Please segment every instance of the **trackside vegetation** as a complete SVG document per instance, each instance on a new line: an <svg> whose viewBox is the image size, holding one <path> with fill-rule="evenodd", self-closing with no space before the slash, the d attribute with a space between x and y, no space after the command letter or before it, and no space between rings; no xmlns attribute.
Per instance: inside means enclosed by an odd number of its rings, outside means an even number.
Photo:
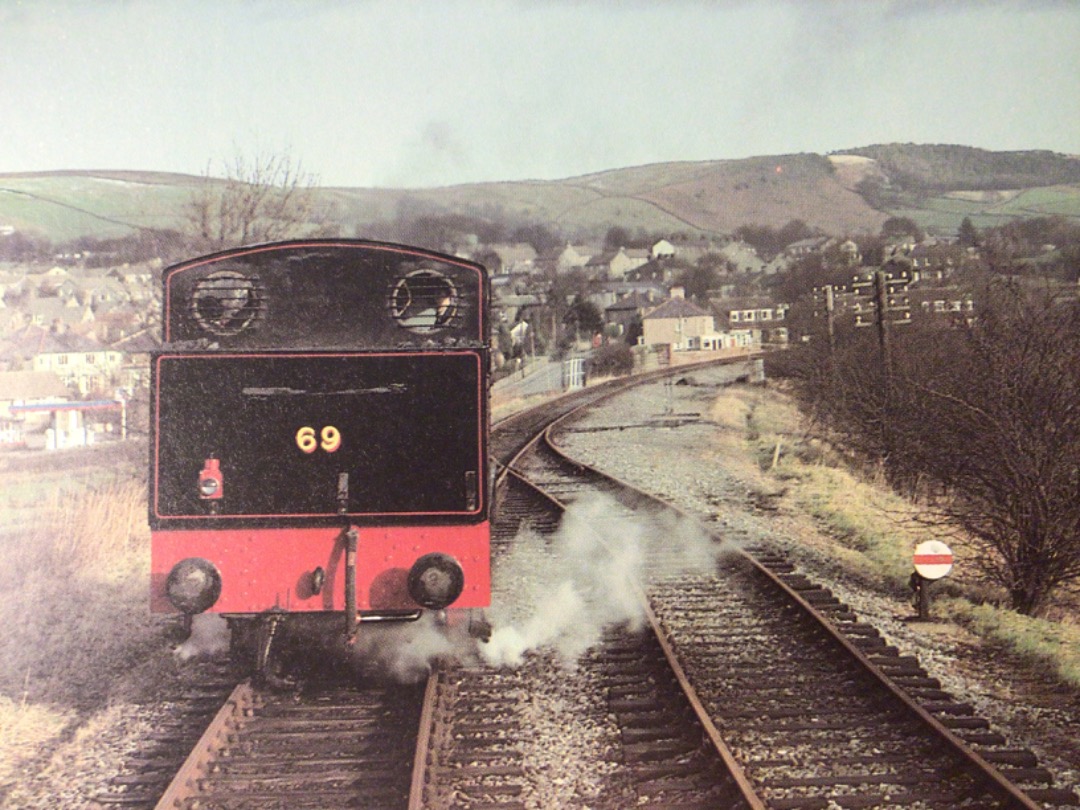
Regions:
<svg viewBox="0 0 1080 810"><path fill-rule="evenodd" d="M1032 279L988 275L972 294L977 306L970 316L945 320L917 319L901 328L888 325L837 336L835 341L815 340L776 367L788 373L802 407L850 453L854 462L874 466L895 490L917 503L924 517L978 547L977 563L985 577L1002 591L1010 608L1036 617L1052 607L1055 593L1080 581L1080 407L1076 397L1080 385L1080 298L1074 290Z"/></svg>
<svg viewBox="0 0 1080 810"><path fill-rule="evenodd" d="M783 494L783 501L792 511L809 513L831 543L825 553L852 578L899 600L911 598L908 579L912 571L911 555L916 542L946 536L958 562L952 576L940 583L934 609L937 618L959 623L990 643L1030 660L1072 686L1080 686L1080 596L1075 588L1064 587L1046 604L1043 618L1024 615L1009 606L1009 594L976 563L985 550L976 539L959 534L927 512L924 503L899 495L889 484L879 464L864 464L846 448L842 435L828 430L800 409L789 382L771 383L767 389L734 389L715 410L745 414L745 442L748 453L765 481L762 486Z"/></svg>
<svg viewBox="0 0 1080 810"><path fill-rule="evenodd" d="M57 487L54 471L0 470L0 485L8 495L7 506L23 520L0 527L0 715L0 799L21 775L42 765L52 751L91 718L120 699L144 660L168 663L169 623L150 614L145 590L149 566L149 534L146 524L146 490L141 467L122 459L104 476L81 477L69 472L66 488Z"/></svg>

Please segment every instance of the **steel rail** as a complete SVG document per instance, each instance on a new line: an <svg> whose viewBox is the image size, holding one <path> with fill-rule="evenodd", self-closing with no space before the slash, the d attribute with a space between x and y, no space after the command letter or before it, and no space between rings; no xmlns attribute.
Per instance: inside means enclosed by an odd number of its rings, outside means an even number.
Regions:
<svg viewBox="0 0 1080 810"><path fill-rule="evenodd" d="M939 737L946 741L954 752L967 761L982 774L991 780L997 792L1025 810L1042 810L1043 805L1032 800L1026 793L1013 783L996 767L971 748L900 686L880 667L876 664L821 612L808 601L744 549L738 551L761 573L782 590L826 631L832 641L840 645L885 687Z"/></svg>
<svg viewBox="0 0 1080 810"><path fill-rule="evenodd" d="M689 679L644 593L639 593L647 619L680 686L686 695L695 715L737 786L740 794L751 810L766 810L767 806L758 795L742 767L719 732Z"/></svg>
<svg viewBox="0 0 1080 810"><path fill-rule="evenodd" d="M841 646L957 755L966 761L990 782L991 792L1014 803L1016 807L1026 810L1042 810L1043 806L1033 800L991 763L981 756L923 707L882 669L857 647L822 613L790 587L745 549L738 548L737 553L779 587L825 630L833 641ZM673 512L686 519L700 523L697 518L674 505L640 489L635 486L571 457L558 446L552 434L566 423L596 404L612 397L622 391L611 391L592 403L585 403L557 418L543 431L542 439L550 450L567 463L604 480L608 480L637 497Z"/></svg>
<svg viewBox="0 0 1080 810"><path fill-rule="evenodd" d="M217 752L239 724L243 715L255 706L256 694L249 680L245 680L236 686L198 741L170 784L155 806L155 810L178 810L191 796L197 780L205 776L212 765Z"/></svg>
<svg viewBox="0 0 1080 810"><path fill-rule="evenodd" d="M414 759L408 806L408 810L424 810L424 791L427 781L430 747L435 719L435 707L438 689L439 666L434 666L430 672L427 680L419 722L419 731Z"/></svg>

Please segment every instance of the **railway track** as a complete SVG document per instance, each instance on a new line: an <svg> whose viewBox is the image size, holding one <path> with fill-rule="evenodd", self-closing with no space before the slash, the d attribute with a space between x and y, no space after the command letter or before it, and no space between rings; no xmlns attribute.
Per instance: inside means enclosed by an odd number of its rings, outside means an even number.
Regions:
<svg viewBox="0 0 1080 810"><path fill-rule="evenodd" d="M670 542L649 545L645 578L656 613L722 736L731 745L766 806L780 808L926 806L938 808L1076 806L1074 793L1052 787L1053 779L1029 751L1011 746L969 707L954 700L912 658L901 656L825 589L814 584L774 549L762 548L729 554L714 572L671 577L648 572L669 569ZM599 491L612 499L611 520L619 508L656 518L664 504L556 451L549 433L530 455L516 462L516 470L570 504ZM670 541L671 531L662 521L651 532L652 538Z"/></svg>
<svg viewBox="0 0 1080 810"><path fill-rule="evenodd" d="M125 771L113 777L102 791L92 797L93 804L103 808L153 808L174 777L187 756L236 684L237 676L231 666L217 662L198 661L187 666L180 675L180 682L167 706L168 719L158 725L154 734L134 757L125 762Z"/></svg>
<svg viewBox="0 0 1080 810"><path fill-rule="evenodd" d="M134 808L237 807L313 806L422 807L425 794L437 801L438 788L425 788L426 770L428 745L435 751L447 741L435 730L446 729L454 708L469 711L468 731L482 741L486 712L499 705L497 701L472 699L459 677L437 668L425 684L403 688L353 680L344 688L340 679L308 678L302 690L284 695L254 690L249 683L238 683L230 668L209 663L190 667L190 682L178 691L159 733L92 799L97 806ZM603 386L585 389L543 410L521 414L505 421L493 434L493 452L503 464L555 415L629 384L618 379ZM512 777L515 765L496 766L488 759L483 775L475 764L459 770L461 775L478 779L486 793L514 796L514 788L493 788L488 782ZM524 516L509 503L501 512L495 531L507 541L512 538ZM541 530L553 530L558 517L552 516L547 527L537 524ZM460 766L453 756L444 756L442 762ZM391 727L394 746L384 738ZM505 671L494 680L510 678ZM511 690L506 683L493 689ZM333 722L335 713L346 722ZM479 682L476 694L485 694ZM535 509L529 519L537 523Z"/></svg>
<svg viewBox="0 0 1080 810"><path fill-rule="evenodd" d="M360 807L519 810L534 807L935 807L1037 807L1071 802L1026 751L1011 748L921 671L917 662L898 655L875 632L771 549L759 549L756 557L727 557L719 568L673 553L670 544L644 543L641 573L653 604L642 613L605 624L599 637L561 648L557 642L511 650L449 653L426 681L410 686L311 680L298 692L274 696L238 686L157 807ZM544 424L626 387L619 382L502 422L491 443L503 472L492 544L497 603L518 604L526 581L498 575L508 557L528 555L535 588L549 587L544 571L559 577L558 537L565 524L547 491L568 505L603 496L602 517L616 537L645 518L654 538L683 531L656 500L540 444L518 458ZM112 805L143 806L130 783L111 789ZM528 626L528 612L504 617L512 626ZM612 594L597 591L598 610ZM774 593L782 584L788 591L785 603ZM651 619L655 632L641 632Z"/></svg>
<svg viewBox="0 0 1080 810"><path fill-rule="evenodd" d="M218 808L222 810L265 810L338 807L397 809L408 805L410 778L423 701L424 686L344 683L337 679L329 682L308 682L300 691L288 693L254 689L248 680L238 685L213 720L156 806L160 808Z"/></svg>

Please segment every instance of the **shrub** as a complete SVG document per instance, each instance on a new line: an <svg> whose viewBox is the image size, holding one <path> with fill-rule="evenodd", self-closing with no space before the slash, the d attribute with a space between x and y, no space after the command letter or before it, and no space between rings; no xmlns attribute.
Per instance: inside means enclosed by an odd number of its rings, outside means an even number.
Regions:
<svg viewBox="0 0 1080 810"><path fill-rule="evenodd" d="M632 372L634 367L634 357L631 348L623 343L612 343L597 350L589 360L589 373L593 376L623 376Z"/></svg>

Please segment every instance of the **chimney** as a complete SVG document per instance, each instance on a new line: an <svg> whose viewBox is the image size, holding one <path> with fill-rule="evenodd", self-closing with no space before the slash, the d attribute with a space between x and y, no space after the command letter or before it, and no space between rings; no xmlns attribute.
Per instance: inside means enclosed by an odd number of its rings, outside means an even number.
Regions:
<svg viewBox="0 0 1080 810"><path fill-rule="evenodd" d="M683 287L679 286L671 287L670 294L671 299L685 299L685 291Z"/></svg>

